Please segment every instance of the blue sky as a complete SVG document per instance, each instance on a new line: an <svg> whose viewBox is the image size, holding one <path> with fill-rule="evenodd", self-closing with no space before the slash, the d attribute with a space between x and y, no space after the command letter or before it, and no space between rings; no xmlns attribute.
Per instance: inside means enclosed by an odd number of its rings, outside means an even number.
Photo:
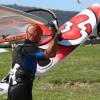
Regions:
<svg viewBox="0 0 100 100"><path fill-rule="evenodd" d="M77 0L0 0L0 4L16 4L25 6L40 7L40 8L43 7L41 8L55 9L69 11L80 11L86 8L90 5L91 5L95 3L99 3L100 5L100 0L82 0L81 4L79 4L78 5Z"/></svg>

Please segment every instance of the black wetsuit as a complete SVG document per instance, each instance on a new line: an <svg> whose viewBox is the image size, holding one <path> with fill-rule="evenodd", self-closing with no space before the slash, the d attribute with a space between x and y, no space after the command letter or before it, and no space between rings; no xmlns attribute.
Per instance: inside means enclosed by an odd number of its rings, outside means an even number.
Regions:
<svg viewBox="0 0 100 100"><path fill-rule="evenodd" d="M20 65L20 66L17 70L15 74L17 84L13 85L12 82L14 80L10 79L10 85L8 91L8 100L32 100L32 85L35 75L37 64L37 60L40 59L45 58L44 54L44 50L39 49L38 47L32 44L33 43L27 40L24 43L19 45L14 49L13 54L13 60L12 67L14 68L16 63Z"/></svg>

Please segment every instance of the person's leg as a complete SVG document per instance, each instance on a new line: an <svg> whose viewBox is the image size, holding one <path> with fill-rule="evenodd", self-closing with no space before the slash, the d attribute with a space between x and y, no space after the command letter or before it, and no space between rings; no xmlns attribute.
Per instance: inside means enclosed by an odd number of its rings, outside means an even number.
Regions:
<svg viewBox="0 0 100 100"><path fill-rule="evenodd" d="M32 78L19 68L17 69L19 70L17 70L15 75L17 83L18 84L13 85L12 83L14 83L12 81L14 80L10 79L10 85L8 91L8 100L32 100L32 87L33 79L30 79Z"/></svg>
<svg viewBox="0 0 100 100"><path fill-rule="evenodd" d="M23 83L19 83L13 86L14 85L10 85L8 92L8 100L32 100L32 87L31 83L27 83L21 82Z"/></svg>

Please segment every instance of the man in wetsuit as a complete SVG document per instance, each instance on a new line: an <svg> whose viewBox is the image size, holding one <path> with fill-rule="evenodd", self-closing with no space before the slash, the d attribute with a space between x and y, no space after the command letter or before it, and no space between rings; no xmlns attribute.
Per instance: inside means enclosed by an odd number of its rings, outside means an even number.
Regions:
<svg viewBox="0 0 100 100"><path fill-rule="evenodd" d="M42 33L42 30L40 26L36 24L32 24L28 26L27 33L27 38L24 42L20 44L14 49L13 54L12 70L11 70L9 78L10 85L8 91L8 100L32 100L32 84L35 77L36 70L37 66L37 60L39 59L50 58L55 56L56 55L57 47L57 40L55 39L50 42L50 46L45 50L38 48L38 46L36 45L39 41L41 37Z"/></svg>

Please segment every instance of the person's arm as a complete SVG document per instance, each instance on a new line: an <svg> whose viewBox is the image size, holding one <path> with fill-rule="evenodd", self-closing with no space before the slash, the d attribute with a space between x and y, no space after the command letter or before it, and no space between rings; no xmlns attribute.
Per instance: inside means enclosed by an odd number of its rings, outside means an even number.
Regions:
<svg viewBox="0 0 100 100"><path fill-rule="evenodd" d="M57 39L54 39L56 40L52 40L50 43L50 46L44 51L46 59L47 58L51 58L56 56L57 48Z"/></svg>

